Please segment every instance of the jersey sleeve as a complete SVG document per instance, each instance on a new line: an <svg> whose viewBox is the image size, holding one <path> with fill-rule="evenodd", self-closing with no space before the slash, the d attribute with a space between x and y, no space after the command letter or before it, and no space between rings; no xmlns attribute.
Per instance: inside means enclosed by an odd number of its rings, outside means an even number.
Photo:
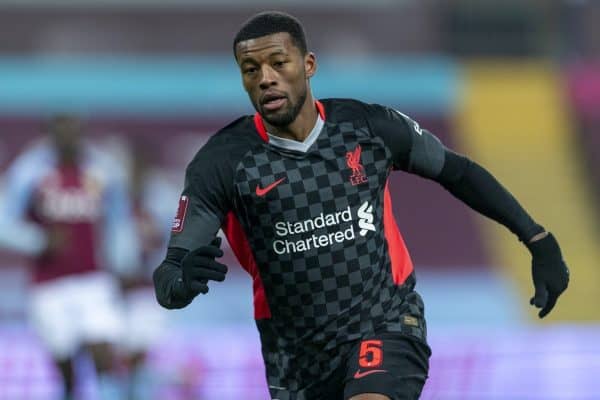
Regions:
<svg viewBox="0 0 600 400"><path fill-rule="evenodd" d="M476 163L467 158L448 149L432 134L419 126L419 124L401 112L378 105L369 105L369 122L374 135L381 137L390 151L394 167L438 182L457 198L478 212L505 226L518 236L521 241L526 242L537 233L543 231L543 227L536 223L508 190L503 187L492 174Z"/></svg>
<svg viewBox="0 0 600 400"><path fill-rule="evenodd" d="M4 178L0 208L0 247L31 256L35 256L44 250L47 244L46 234L40 226L28 220L27 213L36 186L49 164L49 155L46 149L38 148L26 152L17 158L9 168Z"/></svg>
<svg viewBox="0 0 600 400"><path fill-rule="evenodd" d="M224 143L220 144L209 141L197 154L186 170L184 188L180 197L177 211L171 231L169 246L189 250L208 244L213 240L223 221L232 206L234 172L229 160Z"/></svg>
<svg viewBox="0 0 600 400"><path fill-rule="evenodd" d="M376 104L368 105L368 121L373 134L381 138L390 151L394 168L419 175L428 178L434 178L438 176L444 166L445 147L435 135L420 127L418 123L406 115L396 110Z"/></svg>

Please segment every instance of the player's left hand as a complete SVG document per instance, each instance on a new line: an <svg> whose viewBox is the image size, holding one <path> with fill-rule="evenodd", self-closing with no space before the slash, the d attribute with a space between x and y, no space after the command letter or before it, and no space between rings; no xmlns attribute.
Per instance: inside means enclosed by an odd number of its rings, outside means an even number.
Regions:
<svg viewBox="0 0 600 400"><path fill-rule="evenodd" d="M553 309L560 294L566 290L569 282L569 270L564 261L558 243L552 234L548 233L545 237L532 242L527 245L532 255L532 273L535 290L534 296L530 299L530 304L541 309L538 315L542 319Z"/></svg>

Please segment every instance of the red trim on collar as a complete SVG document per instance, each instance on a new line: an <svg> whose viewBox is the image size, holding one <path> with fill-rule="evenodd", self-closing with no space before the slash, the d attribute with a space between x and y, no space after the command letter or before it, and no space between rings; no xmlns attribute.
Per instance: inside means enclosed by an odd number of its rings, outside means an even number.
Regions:
<svg viewBox="0 0 600 400"><path fill-rule="evenodd" d="M323 105L320 101L316 100L315 103L317 110L321 118L321 119L325 121L326 117L325 114L325 110Z"/></svg>
<svg viewBox="0 0 600 400"><path fill-rule="evenodd" d="M267 131L263 121L258 111L254 116L254 124L257 131L259 135L265 142L269 142ZM315 101L315 106L321 118L321 119L325 120L325 110L323 105L319 100Z"/></svg>
<svg viewBox="0 0 600 400"><path fill-rule="evenodd" d="M259 113L257 111L254 116L254 124L257 131L259 135L263 140L263 141L268 142L269 140L267 133L266 128L262 119Z"/></svg>

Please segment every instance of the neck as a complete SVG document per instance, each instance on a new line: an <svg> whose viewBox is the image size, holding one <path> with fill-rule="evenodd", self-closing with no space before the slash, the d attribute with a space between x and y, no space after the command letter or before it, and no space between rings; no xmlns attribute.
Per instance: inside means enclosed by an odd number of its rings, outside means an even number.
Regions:
<svg viewBox="0 0 600 400"><path fill-rule="evenodd" d="M315 101L310 90L299 113L292 123L286 126L281 126L277 127L270 124L266 121L264 122L268 132L273 135L302 142L309 134L313 128L317 119L317 110L315 106Z"/></svg>

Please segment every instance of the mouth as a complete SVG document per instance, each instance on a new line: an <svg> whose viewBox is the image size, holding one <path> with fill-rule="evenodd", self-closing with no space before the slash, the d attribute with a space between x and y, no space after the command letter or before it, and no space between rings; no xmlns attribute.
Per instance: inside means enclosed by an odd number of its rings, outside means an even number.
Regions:
<svg viewBox="0 0 600 400"><path fill-rule="evenodd" d="M264 109L270 111L275 111L279 109L284 105L288 98L283 94L275 93L266 93L261 100L261 103Z"/></svg>

